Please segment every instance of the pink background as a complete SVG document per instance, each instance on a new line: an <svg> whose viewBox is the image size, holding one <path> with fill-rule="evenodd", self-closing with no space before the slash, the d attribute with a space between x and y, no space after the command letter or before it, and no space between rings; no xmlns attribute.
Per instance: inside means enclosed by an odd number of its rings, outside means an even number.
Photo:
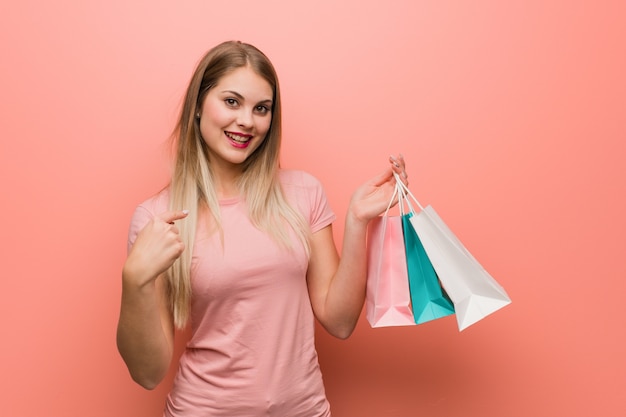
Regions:
<svg viewBox="0 0 626 417"><path fill-rule="evenodd" d="M283 90L285 130L283 166L306 169L322 180L339 218L335 230L340 236L349 195L358 184L382 170L389 154L403 151L410 165L411 189L424 203L433 205L468 248L507 290L514 303L459 334L453 316L413 328L371 329L363 317L351 340L341 342L319 332L319 350L329 396L336 417L437 416L622 416L626 414L625 318L626 270L626 168L626 7L624 1L375 1L371 0L263 1L19 1L3 2L0 13L2 64L0 68L2 265L0 371L0 414L13 417L69 416L146 417L159 415L170 379L151 393L132 383L114 345L128 220L135 206L165 183L168 173L165 141L172 128L182 93L196 61L205 50L222 40L239 39L258 45L276 64Z"/></svg>

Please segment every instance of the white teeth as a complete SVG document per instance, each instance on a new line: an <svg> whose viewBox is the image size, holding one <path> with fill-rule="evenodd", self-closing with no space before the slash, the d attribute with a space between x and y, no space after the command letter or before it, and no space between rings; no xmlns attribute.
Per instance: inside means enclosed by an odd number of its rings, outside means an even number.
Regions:
<svg viewBox="0 0 626 417"><path fill-rule="evenodd" d="M250 140L248 139L250 138L244 137L227 132L225 132L226 136L236 141L241 143L245 143Z"/></svg>

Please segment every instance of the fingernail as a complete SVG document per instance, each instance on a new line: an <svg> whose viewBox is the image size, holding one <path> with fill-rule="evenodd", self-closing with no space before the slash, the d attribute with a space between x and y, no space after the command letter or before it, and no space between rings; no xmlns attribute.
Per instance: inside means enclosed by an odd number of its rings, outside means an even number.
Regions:
<svg viewBox="0 0 626 417"><path fill-rule="evenodd" d="M182 209L182 213L186 215L189 214L189 210L185 210L187 209L183 210Z"/></svg>

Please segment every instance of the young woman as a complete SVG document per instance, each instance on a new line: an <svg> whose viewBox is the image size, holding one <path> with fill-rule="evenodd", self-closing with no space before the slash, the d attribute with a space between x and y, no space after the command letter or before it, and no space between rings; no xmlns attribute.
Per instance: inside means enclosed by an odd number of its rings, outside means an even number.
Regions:
<svg viewBox="0 0 626 417"><path fill-rule="evenodd" d="M136 383L152 390L164 378L173 356L174 330L190 324L192 332L165 407L164 416L264 416L315 417L330 416L314 344L314 319L335 337L347 338L355 327L364 303L366 280L366 230L368 221L383 212L392 196L397 172L406 182L404 158L392 157L386 170L357 189L351 199L345 221L342 257L337 254L331 227L334 217L319 181L305 172L278 169L281 134L281 111L279 87L275 70L266 56L255 47L241 42L225 42L210 50L200 62L190 82L175 133L176 149L174 172L168 187L136 208L131 221L128 256L123 269L122 301L117 336L118 349Z"/></svg>

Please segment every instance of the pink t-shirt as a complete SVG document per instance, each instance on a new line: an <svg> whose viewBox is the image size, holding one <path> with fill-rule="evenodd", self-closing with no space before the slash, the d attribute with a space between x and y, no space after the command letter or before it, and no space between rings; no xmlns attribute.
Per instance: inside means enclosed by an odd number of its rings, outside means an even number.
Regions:
<svg viewBox="0 0 626 417"><path fill-rule="evenodd" d="M283 249L265 233L258 230L249 222L245 205L237 199L220 201L224 241L222 246L218 233L209 234L200 227L197 234L193 251L191 280L193 293L191 318L192 336L180 361L180 366L166 404L164 416L189 417L234 416L329 417L330 413L314 344L314 317L310 303L306 282L308 258L301 244L293 237L294 250ZM312 176L304 172L282 170L279 177L287 200L301 212L315 233L335 220L320 183ZM140 205L133 216L129 236L130 246L138 232L155 215L168 210L168 193L164 191Z"/></svg>

